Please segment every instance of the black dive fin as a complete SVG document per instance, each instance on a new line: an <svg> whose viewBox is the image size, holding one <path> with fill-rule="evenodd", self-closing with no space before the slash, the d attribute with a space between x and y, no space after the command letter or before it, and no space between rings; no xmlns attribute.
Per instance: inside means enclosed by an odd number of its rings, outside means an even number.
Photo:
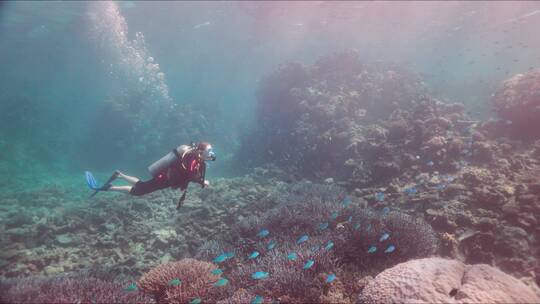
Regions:
<svg viewBox="0 0 540 304"><path fill-rule="evenodd" d="M181 208L183 204L186 197L187 189L183 191L183 193L177 204L177 210Z"/></svg>
<svg viewBox="0 0 540 304"><path fill-rule="evenodd" d="M94 197L98 192L102 191L106 191L113 185L111 184L119 175L119 171L115 171L111 176L104 184L103 186L97 189L95 189L95 192L90 195L90 198Z"/></svg>

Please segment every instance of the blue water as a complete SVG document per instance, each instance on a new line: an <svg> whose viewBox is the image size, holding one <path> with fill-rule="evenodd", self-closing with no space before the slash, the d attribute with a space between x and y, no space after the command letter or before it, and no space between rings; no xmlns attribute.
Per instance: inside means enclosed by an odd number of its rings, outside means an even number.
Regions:
<svg viewBox="0 0 540 304"><path fill-rule="evenodd" d="M84 171L92 171L99 182L103 182L117 169L144 180L150 178L147 167L180 144L209 140L219 158L208 166L206 180L219 180L217 192L197 192L197 200L188 200L187 213L171 217L170 222L195 218L211 224L213 215L195 207L206 197L228 203L226 210L234 210L236 197L248 196L254 205L261 202L263 209L244 203L242 216L259 215L274 205L265 205L269 197L248 192L282 185L270 177L272 169L254 169L254 164L263 159L285 171L275 174L288 184L307 178L319 183L345 185L349 193L363 191L332 176L303 175L306 163L318 158L302 157L319 149L331 159L329 163L345 167L351 159L335 160L324 148L324 143L303 148L299 134L326 138L323 120L320 129L303 125L294 130L284 123L264 125L260 116L268 106L260 103L269 96L280 99L298 88L286 86L299 80L298 87L309 89L300 76L291 73L287 79L278 79L273 87L271 75L290 62L300 63L313 77L313 68L322 66L318 60L340 52L354 51L362 65L378 67L388 64L415 74L428 93L443 102L462 102L470 119L483 120L494 116L491 100L503 81L519 73L525 73L540 66L540 3L532 1L510 2L267 2L251 1L229 2L156 1L78 2L13 1L0 3L0 198L1 219L6 220L14 200L30 208L20 217L33 217L47 209L92 210L99 213L99 207L88 200L89 191L84 183ZM384 217L395 210L385 205L405 190L404 200L412 200L425 189L402 183L396 191L373 190L375 210L383 210ZM377 230L373 247L362 248L362 252L382 256L399 253L400 246L376 243L394 239L392 234ZM264 134L280 135L278 151L292 151L300 155L273 155L272 146L253 146L267 139ZM140 202L106 192L107 202L120 202L120 208ZM292 243L312 242L312 237L300 231L290 231ZM311 84L318 89L333 86L332 70L327 79ZM295 109L269 106L277 117L286 116ZM326 221L313 224L324 232L337 229L335 224ZM440 170L431 159L420 159L429 172ZM6 258L0 264L3 276L7 267L23 266ZM258 261L264 256L250 247L251 260ZM349 195L336 200L348 208L351 201ZM335 274L327 271L324 278L329 284L337 278ZM15 246L17 242L1 236L3 244ZM328 214L328 221L340 220L337 212ZM268 251L281 246L280 242L267 244ZM326 162L315 162L314 167L326 169ZM228 219L224 226L231 227L238 220ZM244 187L243 178L258 186ZM357 230L363 231L365 224L354 223ZM276 91L276 96L264 90L269 87ZM52 208L56 194L60 204ZM1 222L0 227L19 228ZM341 152L351 147L334 146ZM443 192L447 185L442 183L437 190ZM260 131L262 124L273 132ZM328 172L343 172L333 166ZM310 263L304 270L319 267ZM192 246L196 240L183 240ZM277 94L283 86L288 92ZM153 203L162 199L153 195ZM55 244L43 245L52 250ZM425 210L416 211L421 218ZM288 159L301 160L291 164ZM262 170L253 177L247 175Z"/></svg>

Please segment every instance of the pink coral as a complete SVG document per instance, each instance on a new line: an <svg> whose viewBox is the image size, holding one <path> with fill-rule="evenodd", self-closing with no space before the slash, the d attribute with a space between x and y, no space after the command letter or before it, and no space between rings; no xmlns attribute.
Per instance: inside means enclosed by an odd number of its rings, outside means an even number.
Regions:
<svg viewBox="0 0 540 304"><path fill-rule="evenodd" d="M440 258L428 258L413 260L399 264L382 272L363 289L359 299L361 303L394 303L413 302L442 303L539 303L540 299L533 291L522 282L503 272L488 265L481 264L477 265L466 265L459 261Z"/></svg>
<svg viewBox="0 0 540 304"><path fill-rule="evenodd" d="M199 298L203 301L215 302L223 292L224 288L212 286L213 284L220 279L219 275L212 274L211 271L219 267L211 263L188 258L175 262L171 262L159 265L143 275L139 280L138 286L145 292L153 295L158 303L182 303L189 302L194 299Z"/></svg>

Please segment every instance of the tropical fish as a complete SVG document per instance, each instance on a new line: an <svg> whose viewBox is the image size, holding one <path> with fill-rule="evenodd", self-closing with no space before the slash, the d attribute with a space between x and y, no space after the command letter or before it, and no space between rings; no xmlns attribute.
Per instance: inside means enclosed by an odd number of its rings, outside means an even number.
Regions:
<svg viewBox="0 0 540 304"><path fill-rule="evenodd" d="M319 224L319 229L322 230L326 230L324 229L328 228L329 224L330 223L327 222Z"/></svg>
<svg viewBox="0 0 540 304"><path fill-rule="evenodd" d="M169 282L169 285L173 286L177 286L181 284L181 280L177 278L173 279Z"/></svg>
<svg viewBox="0 0 540 304"><path fill-rule="evenodd" d="M267 250L271 250L275 248L277 244L275 241L270 241L267 246Z"/></svg>
<svg viewBox="0 0 540 304"><path fill-rule="evenodd" d="M329 274L326 279L326 283L330 283L336 279L336 275L334 274Z"/></svg>
<svg viewBox="0 0 540 304"><path fill-rule="evenodd" d="M387 233L383 233L380 238L379 241L382 242L388 239L389 239L390 235Z"/></svg>
<svg viewBox="0 0 540 304"><path fill-rule="evenodd" d="M229 253L224 253L216 257L213 261L216 263L221 263L234 256L234 253L232 252L227 252Z"/></svg>
<svg viewBox="0 0 540 304"><path fill-rule="evenodd" d="M335 211L331 213L331 219L336 219L338 217L338 213L339 212Z"/></svg>
<svg viewBox="0 0 540 304"><path fill-rule="evenodd" d="M254 259L258 257L260 253L257 251L253 251L248 258L249 259Z"/></svg>
<svg viewBox="0 0 540 304"><path fill-rule="evenodd" d="M370 224L368 224L366 228L366 229L368 232L371 231L372 225Z"/></svg>
<svg viewBox="0 0 540 304"><path fill-rule="evenodd" d="M199 298L195 298L193 299L188 303L193 304L199 304L203 301Z"/></svg>
<svg viewBox="0 0 540 304"><path fill-rule="evenodd" d="M390 212L390 208L388 207L384 207L382 210L382 215L385 215L389 213Z"/></svg>
<svg viewBox="0 0 540 304"><path fill-rule="evenodd" d="M262 238L267 236L269 235L269 231L266 229L262 229L257 235L257 236Z"/></svg>
<svg viewBox="0 0 540 304"><path fill-rule="evenodd" d="M434 166L434 162L433 161L429 161L425 164L430 167Z"/></svg>
<svg viewBox="0 0 540 304"><path fill-rule="evenodd" d="M353 228L356 230L358 230L360 227L361 226L360 223L355 223L357 224L354 224Z"/></svg>
<svg viewBox="0 0 540 304"><path fill-rule="evenodd" d="M327 250L329 250L333 248L334 244L332 241L328 241L328 242L325 247L324 249Z"/></svg>
<svg viewBox="0 0 540 304"><path fill-rule="evenodd" d="M385 198L385 194L381 192L377 192L376 191L375 196L376 201L382 202L382 200L383 202Z"/></svg>
<svg viewBox="0 0 540 304"><path fill-rule="evenodd" d="M258 271L256 272L255 272L251 275L252 279L257 280L268 278L269 274L268 272Z"/></svg>
<svg viewBox="0 0 540 304"><path fill-rule="evenodd" d="M287 257L288 260L292 260L293 261L297 259L297 254L294 252L292 252L288 254Z"/></svg>
<svg viewBox="0 0 540 304"><path fill-rule="evenodd" d="M346 207L348 207L351 203L352 201L350 197L348 196L344 196L346 197L342 200L342 204Z"/></svg>
<svg viewBox="0 0 540 304"><path fill-rule="evenodd" d="M439 184L435 186L435 189L439 191L441 191L445 189L446 187L446 185L444 184Z"/></svg>
<svg viewBox="0 0 540 304"><path fill-rule="evenodd" d="M394 251L396 249L394 245L389 245L385 251L383 252L388 253L390 253Z"/></svg>
<svg viewBox="0 0 540 304"><path fill-rule="evenodd" d="M368 252L368 253L372 254L370 253L375 253L377 249L376 246L373 245L369 247Z"/></svg>
<svg viewBox="0 0 540 304"><path fill-rule="evenodd" d="M259 295L256 295L254 299L249 303L254 304L262 304L264 300L264 298Z"/></svg>
<svg viewBox="0 0 540 304"><path fill-rule="evenodd" d="M228 279L224 278L222 278L220 279L213 284L215 286L219 287L224 286L229 282Z"/></svg>
<svg viewBox="0 0 540 304"><path fill-rule="evenodd" d="M349 216L347 221L350 222L352 222L352 216Z"/></svg>
<svg viewBox="0 0 540 304"><path fill-rule="evenodd" d="M310 238L306 235L302 235L296 242L298 244L300 244L305 242Z"/></svg>
<svg viewBox="0 0 540 304"><path fill-rule="evenodd" d="M305 270L310 268L314 265L314 261L310 259L304 264L303 269Z"/></svg>
<svg viewBox="0 0 540 304"><path fill-rule="evenodd" d="M316 245L312 246L311 250L314 251L314 252L319 250L320 249L320 245Z"/></svg>
<svg viewBox="0 0 540 304"><path fill-rule="evenodd" d="M132 292L137 290L137 286L136 283L133 283L129 284L126 288L125 286L124 291L128 292Z"/></svg>
<svg viewBox="0 0 540 304"><path fill-rule="evenodd" d="M443 178L449 183L453 182L455 179L456 178L450 175L448 175Z"/></svg>
<svg viewBox="0 0 540 304"><path fill-rule="evenodd" d="M211 271L211 274L218 275L222 274L224 272L220 269L215 269Z"/></svg>
<svg viewBox="0 0 540 304"><path fill-rule="evenodd" d="M411 195L413 195L417 193L417 189L414 187L410 187L408 188L407 188L404 190L406 194Z"/></svg>

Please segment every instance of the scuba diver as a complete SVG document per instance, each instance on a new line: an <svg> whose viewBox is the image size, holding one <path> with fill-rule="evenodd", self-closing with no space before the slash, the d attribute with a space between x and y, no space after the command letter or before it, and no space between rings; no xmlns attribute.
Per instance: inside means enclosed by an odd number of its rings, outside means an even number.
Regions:
<svg viewBox="0 0 540 304"><path fill-rule="evenodd" d="M174 149L166 155L148 167L148 169L153 178L147 181L141 181L139 178L126 175L117 170L112 175L103 186L99 187L93 175L89 171L85 171L87 184L95 192L89 197L92 197L101 191L113 191L126 193L136 196L141 196L161 189L170 188L175 189L179 188L184 191L177 205L177 210L181 207L185 199L189 182L194 182L200 184L202 188L209 185L209 181L205 180L206 165L206 161L215 161L216 157L211 145L207 142L202 142L197 144L193 143L190 145L182 145ZM112 183L116 178L120 178L131 184L128 186L113 186Z"/></svg>

